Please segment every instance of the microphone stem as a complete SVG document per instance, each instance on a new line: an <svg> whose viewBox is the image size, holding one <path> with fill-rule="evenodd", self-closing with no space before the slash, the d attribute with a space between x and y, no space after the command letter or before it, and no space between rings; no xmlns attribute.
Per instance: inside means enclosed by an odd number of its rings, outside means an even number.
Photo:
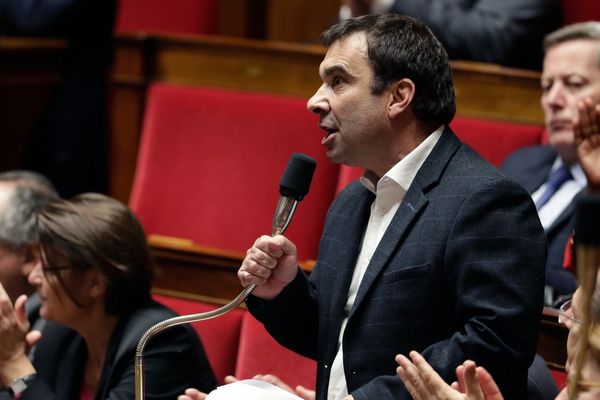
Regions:
<svg viewBox="0 0 600 400"><path fill-rule="evenodd" d="M223 306L214 310L206 312L189 315L173 317L158 323L149 328L142 336L139 341L136 349L135 360L135 400L145 400L145 391L143 355L144 350L148 341L157 334L171 327L183 324L207 320L223 315L236 308L245 301L256 286L254 283L245 288L235 299ZM283 234L287 229L296 210L298 201L290 197L281 196L279 200L273 220L271 236Z"/></svg>

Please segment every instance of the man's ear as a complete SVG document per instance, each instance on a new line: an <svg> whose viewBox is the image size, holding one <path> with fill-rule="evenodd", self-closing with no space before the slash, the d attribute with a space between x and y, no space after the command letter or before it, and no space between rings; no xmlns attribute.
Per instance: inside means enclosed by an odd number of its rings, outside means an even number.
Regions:
<svg viewBox="0 0 600 400"><path fill-rule="evenodd" d="M395 118L402 114L412 103L415 93L415 86L411 79L404 78L392 84L391 87L390 98L388 106L388 112L391 119Z"/></svg>

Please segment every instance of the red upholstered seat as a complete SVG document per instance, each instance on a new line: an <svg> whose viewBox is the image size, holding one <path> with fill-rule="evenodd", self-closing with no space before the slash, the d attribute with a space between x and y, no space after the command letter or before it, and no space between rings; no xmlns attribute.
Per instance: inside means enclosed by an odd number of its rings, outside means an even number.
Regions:
<svg viewBox="0 0 600 400"><path fill-rule="evenodd" d="M257 374L266 374L271 373L276 375L293 388L300 384L312 390L316 385L316 362L286 349L275 341L265 329L248 311L243 318L235 376L241 379L250 378Z"/></svg>
<svg viewBox="0 0 600 400"><path fill-rule="evenodd" d="M600 20L600 2L597 0L562 0L563 24L566 25L578 22L591 21L596 21Z"/></svg>
<svg viewBox="0 0 600 400"><path fill-rule="evenodd" d="M556 383L559 390L562 390L567 384L567 376L566 372L553 369L550 369L550 372Z"/></svg>
<svg viewBox="0 0 600 400"><path fill-rule="evenodd" d="M469 145L488 161L498 167L510 153L522 147L540 144L543 142L544 134L544 128L540 125L521 124L462 117L457 117L452 122L450 126L454 130L461 140Z"/></svg>
<svg viewBox="0 0 600 400"><path fill-rule="evenodd" d="M235 309L220 317L204 321L197 322L192 325L201 339L213 371L219 383L222 384L224 376L234 374L239 342L242 317L246 312L241 309ZM154 299L164 305L170 308L181 315L188 315L211 311L218 307L200 302L167 296L153 295Z"/></svg>
<svg viewBox="0 0 600 400"><path fill-rule="evenodd" d="M334 196L339 167L329 162L320 144L322 134L317 125L317 117L306 110L305 99L280 96L156 83L149 88L141 141L130 205L139 217L147 233L191 239L196 244L229 250L244 251L262 234L270 234L272 217L279 195L278 189L279 181L291 154L295 152L305 153L317 159L317 167L310 192L301 203L286 235L297 244L300 259L315 259L325 214Z"/></svg>
<svg viewBox="0 0 600 400"><path fill-rule="evenodd" d="M451 122L451 127L461 140L469 145L492 164L499 166L508 155L519 148L543 143L545 136L543 127L538 125L520 124L462 117L457 117ZM351 182L361 176L362 169L345 166L341 166L339 177L337 185L337 193Z"/></svg>
<svg viewBox="0 0 600 400"><path fill-rule="evenodd" d="M198 34L215 34L218 30L218 0L120 0L116 20L115 32L128 32L137 31Z"/></svg>

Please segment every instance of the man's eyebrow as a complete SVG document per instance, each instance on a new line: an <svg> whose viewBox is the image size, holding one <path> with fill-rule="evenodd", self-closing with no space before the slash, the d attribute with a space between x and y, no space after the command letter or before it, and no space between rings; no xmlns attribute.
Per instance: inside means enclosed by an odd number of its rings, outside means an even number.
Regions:
<svg viewBox="0 0 600 400"><path fill-rule="evenodd" d="M333 75L336 73L351 74L350 71L345 65L341 64L336 64L331 66L324 69L323 72L323 76L326 77Z"/></svg>

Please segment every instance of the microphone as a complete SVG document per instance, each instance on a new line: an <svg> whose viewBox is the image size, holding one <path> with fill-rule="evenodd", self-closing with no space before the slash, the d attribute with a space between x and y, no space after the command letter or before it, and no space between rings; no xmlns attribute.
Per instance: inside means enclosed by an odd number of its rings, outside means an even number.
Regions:
<svg viewBox="0 0 600 400"><path fill-rule="evenodd" d="M316 165L316 161L309 156L301 153L293 153L281 178L279 188L280 196L272 222L272 236L283 234L289 225L299 203L308 193ZM159 332L174 326L211 319L222 315L238 307L257 286L253 284L247 287L231 302L217 309L207 312L170 318L151 326L142 336L137 344L135 359L135 400L144 400L144 378L143 351L148 341Z"/></svg>
<svg viewBox="0 0 600 400"><path fill-rule="evenodd" d="M279 191L281 196L278 202L273 220L272 229L272 236L283 233L287 228L295 212L298 202L301 201L308 192L316 166L316 162L313 158L301 153L293 153L280 180Z"/></svg>

